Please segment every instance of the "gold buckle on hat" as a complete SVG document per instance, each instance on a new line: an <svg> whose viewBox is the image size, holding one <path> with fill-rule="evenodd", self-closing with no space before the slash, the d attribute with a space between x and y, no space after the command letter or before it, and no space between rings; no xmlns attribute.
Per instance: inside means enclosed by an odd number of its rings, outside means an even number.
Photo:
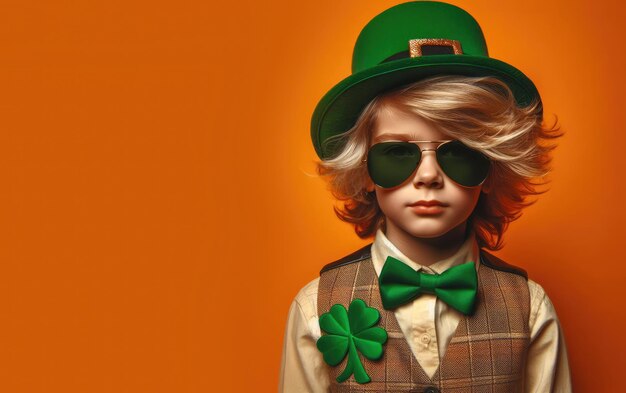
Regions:
<svg viewBox="0 0 626 393"><path fill-rule="evenodd" d="M423 56L423 47L434 46L451 47L455 55L464 54L461 48L461 44L459 41L450 39L436 39L429 38L425 39L415 39L409 40L409 54L411 58Z"/></svg>

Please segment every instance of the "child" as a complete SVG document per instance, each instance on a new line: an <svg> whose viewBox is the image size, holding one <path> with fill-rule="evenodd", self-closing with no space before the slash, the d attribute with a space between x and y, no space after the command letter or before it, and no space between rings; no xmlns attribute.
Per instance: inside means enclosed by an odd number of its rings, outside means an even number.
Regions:
<svg viewBox="0 0 626 393"><path fill-rule="evenodd" d="M523 73L507 64L488 57L484 37L476 21L464 11L446 3L420 1L397 5L377 16L361 31L353 54L353 74L327 93L313 113L312 138L320 159L319 173L328 178L334 195L345 204L335 210L340 219L353 224L360 238L374 237L373 243L323 268L320 277L299 291L289 311L279 391L287 392L571 392L571 387L565 343L553 306L540 285L527 278L526 271L506 263L484 250L499 250L507 224L520 216L529 196L538 194L534 180L548 172L551 146L544 142L559 136L557 130L542 127L542 104L535 86Z"/></svg>

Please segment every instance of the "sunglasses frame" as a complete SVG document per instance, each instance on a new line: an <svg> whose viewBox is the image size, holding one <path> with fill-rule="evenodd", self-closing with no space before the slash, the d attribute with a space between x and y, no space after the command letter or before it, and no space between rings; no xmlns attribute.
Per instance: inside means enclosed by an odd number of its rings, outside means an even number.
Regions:
<svg viewBox="0 0 626 393"><path fill-rule="evenodd" d="M378 187L385 189L392 189L400 186L405 183L408 179L412 177L415 172L419 167L423 158L423 151L437 151L442 146L448 143L455 142L463 143L456 139L452 139L450 140L434 140L430 141L424 140L385 140L377 142L368 148L367 153L368 156L370 150L375 146L382 143L398 142L403 143L411 143L416 145L420 151L420 158L413 171L402 183L392 187L384 187L379 185L374 182ZM436 160L439 167L449 180L450 179L454 184L464 188L473 188L481 186L486 180L488 176L487 176L478 184L474 186L466 186L459 183L449 177L441 167L438 160ZM439 143L435 148L423 148L417 143ZM367 155L361 162L367 163ZM488 160L491 162L490 158L479 152L481 154ZM463 144L466 148L476 151L478 151L469 147Z"/></svg>

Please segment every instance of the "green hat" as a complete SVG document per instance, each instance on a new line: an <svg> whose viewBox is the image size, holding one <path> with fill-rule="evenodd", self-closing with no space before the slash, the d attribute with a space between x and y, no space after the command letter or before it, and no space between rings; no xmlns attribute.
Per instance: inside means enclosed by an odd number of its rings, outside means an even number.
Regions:
<svg viewBox="0 0 626 393"><path fill-rule="evenodd" d="M415 1L397 5L383 12L371 20L362 30L355 44L352 63L352 74L333 87L319 102L312 116L311 133L314 146L319 157L325 159L332 157L340 147L336 144L326 146L322 145L329 137L342 133L353 127L364 107L375 97L385 91L435 75L493 76L505 82L511 89L519 106L526 106L535 100L541 102L540 96L532 81L516 68L506 63L489 57L484 36L480 27L474 18L462 9L450 4L433 1Z"/></svg>

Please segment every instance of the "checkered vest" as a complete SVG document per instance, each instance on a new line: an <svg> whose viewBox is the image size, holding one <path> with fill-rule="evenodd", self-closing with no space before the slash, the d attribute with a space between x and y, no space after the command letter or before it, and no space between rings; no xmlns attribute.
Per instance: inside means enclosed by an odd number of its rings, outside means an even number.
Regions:
<svg viewBox="0 0 626 393"><path fill-rule="evenodd" d="M530 299L526 274L523 270L507 264L489 253L481 251L481 265L478 270L478 294L474 315L462 317L434 376L429 378L414 356L398 324L393 311L383 309L379 291L378 278L373 267L369 245L362 249L322 269L319 285L318 300L318 315L328 312L333 304L342 304L347 308L353 299L360 298L370 307L376 308L382 314L378 325L388 332L388 340L384 347L383 357L375 362L361 356L365 369L371 378L371 383L359 384L352 378L342 383L337 383L336 378L346 366L347 358L338 366L329 368L332 392L452 392L456 393L487 392L517 392L522 390L522 380L529 340L529 319Z"/></svg>

